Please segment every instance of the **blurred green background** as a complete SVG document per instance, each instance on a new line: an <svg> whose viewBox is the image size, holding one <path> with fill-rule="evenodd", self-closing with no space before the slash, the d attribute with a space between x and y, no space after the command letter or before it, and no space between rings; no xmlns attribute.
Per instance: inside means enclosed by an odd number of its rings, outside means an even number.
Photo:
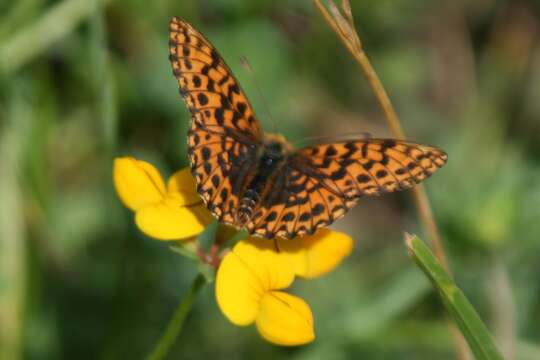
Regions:
<svg viewBox="0 0 540 360"><path fill-rule="evenodd" d="M147 238L134 227L132 214L119 203L111 183L112 158L129 154L155 163L166 176L187 165L186 138L189 116L171 72L168 56L168 21L174 14L190 21L216 45L247 92L266 130L273 128L248 72L240 64L239 57L248 57L278 130L294 142L312 136L368 132L377 136L391 136L374 97L358 67L309 1L141 0L92 1L88 0L5 0L0 3L0 359L140 359L150 352L197 271L195 264L169 250L169 244ZM488 325L507 359L540 359L540 5L535 1L498 1L352 0L353 13L366 50L394 104L410 140L441 146L449 155L449 164L425 182L456 280ZM211 285L201 293L181 335L168 358L350 359L451 359L456 357L441 304L429 283L408 257L403 242L403 231L422 233L410 192L364 200L333 228L349 233L356 241L355 251L335 272L315 281L297 281L291 291L306 299L314 312L317 340L311 345L291 349L276 347L262 340L253 327L241 328L231 325L218 310Z"/></svg>

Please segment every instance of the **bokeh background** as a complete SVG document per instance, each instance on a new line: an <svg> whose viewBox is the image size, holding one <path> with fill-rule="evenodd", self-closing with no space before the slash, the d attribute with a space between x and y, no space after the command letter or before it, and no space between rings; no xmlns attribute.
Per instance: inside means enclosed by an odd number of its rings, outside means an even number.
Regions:
<svg viewBox="0 0 540 360"><path fill-rule="evenodd" d="M369 132L375 136L391 135L361 71L309 1L141 0L92 1L88 0L5 0L0 2L0 358L5 359L140 359L150 352L197 271L196 264L170 251L169 244L147 238L134 227L132 214L121 205L114 192L111 175L113 157L127 154L155 163L166 176L187 165L185 136L190 118L177 90L168 59L168 21L173 14L189 20L216 45L247 92L266 130L277 130L299 144L307 137ZM508 359L540 359L540 7L536 1L498 1L352 0L355 21L367 52L392 99L410 140L441 146L449 154L449 164L425 183L456 280L488 325ZM217 309L211 285L200 295L180 337L171 351L170 359L229 358L348 359L455 359L453 345L441 304L428 281L407 256L402 232L422 233L410 192L364 200L334 227L351 235L357 244L353 253L336 271L316 281L296 282L292 291L306 299L314 311L317 340L308 346L290 349L277 347L262 340L253 327L241 328L231 325ZM250 62L275 124L271 120L248 72L239 63L242 55Z"/></svg>

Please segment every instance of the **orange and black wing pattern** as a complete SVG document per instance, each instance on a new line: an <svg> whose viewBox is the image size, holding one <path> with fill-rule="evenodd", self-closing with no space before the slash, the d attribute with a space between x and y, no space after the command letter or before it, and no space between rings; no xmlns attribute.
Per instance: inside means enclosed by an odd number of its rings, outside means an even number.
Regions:
<svg viewBox="0 0 540 360"><path fill-rule="evenodd" d="M253 148L261 143L262 132L249 102L227 65L210 42L187 22L175 17L170 21L169 55L174 75L178 82L180 93L186 102L192 118L191 126L188 135L188 150L193 174L197 181L198 191L212 213L222 222L234 224L233 212L238 206L239 189L235 189L235 184L243 183L234 179L248 170L255 160Z"/></svg>
<svg viewBox="0 0 540 360"><path fill-rule="evenodd" d="M188 23L178 18L172 18L170 25L169 49L173 73L177 79L180 91L191 113L192 121L188 136L188 153L199 192L208 208L219 221L237 226L245 226L250 233L269 238L278 236L288 238L314 233L317 228L329 225L344 215L362 196L407 189L422 181L446 163L447 158L444 152L434 147L389 139L369 139L345 141L308 147L286 154L286 162L276 170L260 179L261 161L260 153L265 151L263 140L264 135L256 119L250 103L226 64L211 43ZM263 188L247 223L239 224L235 218L248 183L255 178L263 182Z"/></svg>
<svg viewBox="0 0 540 360"><path fill-rule="evenodd" d="M281 183L280 190L263 200L252 222L248 227L251 232L270 238L276 236L291 238L298 235L311 234L319 227L327 226L343 216L363 196L408 189L427 178L446 163L447 157L443 151L435 147L390 139L365 139L318 145L300 149L291 155L286 166L275 179L276 184Z"/></svg>

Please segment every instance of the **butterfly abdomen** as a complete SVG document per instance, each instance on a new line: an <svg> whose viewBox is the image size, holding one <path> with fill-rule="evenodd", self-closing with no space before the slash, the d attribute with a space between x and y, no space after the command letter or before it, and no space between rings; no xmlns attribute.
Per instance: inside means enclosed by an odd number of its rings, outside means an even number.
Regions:
<svg viewBox="0 0 540 360"><path fill-rule="evenodd" d="M259 194L253 189L248 189L245 193L240 202L238 210L236 214L235 222L236 222L238 226L243 226L249 222L253 215L254 210L259 200Z"/></svg>

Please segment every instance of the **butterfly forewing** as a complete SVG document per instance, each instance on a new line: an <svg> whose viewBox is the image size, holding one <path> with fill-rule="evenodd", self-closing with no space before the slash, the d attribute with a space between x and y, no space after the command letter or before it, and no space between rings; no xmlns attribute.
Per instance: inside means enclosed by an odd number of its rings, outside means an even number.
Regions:
<svg viewBox="0 0 540 360"><path fill-rule="evenodd" d="M297 166L314 169L320 175L325 186L344 197L358 197L364 195L370 195L410 188L426 178L446 163L447 157L445 153L436 147L391 139L366 139L355 141L345 141L337 143L321 144L316 146L299 149L296 161Z"/></svg>
<svg viewBox="0 0 540 360"><path fill-rule="evenodd" d="M170 35L169 42L170 58L174 74L178 81L180 92L186 101L191 112L202 112L204 116L203 126L211 127L218 131L225 129L241 132L245 136L254 141L261 140L262 132L247 98L228 67L217 51L205 37L188 23L176 17L170 21Z"/></svg>

